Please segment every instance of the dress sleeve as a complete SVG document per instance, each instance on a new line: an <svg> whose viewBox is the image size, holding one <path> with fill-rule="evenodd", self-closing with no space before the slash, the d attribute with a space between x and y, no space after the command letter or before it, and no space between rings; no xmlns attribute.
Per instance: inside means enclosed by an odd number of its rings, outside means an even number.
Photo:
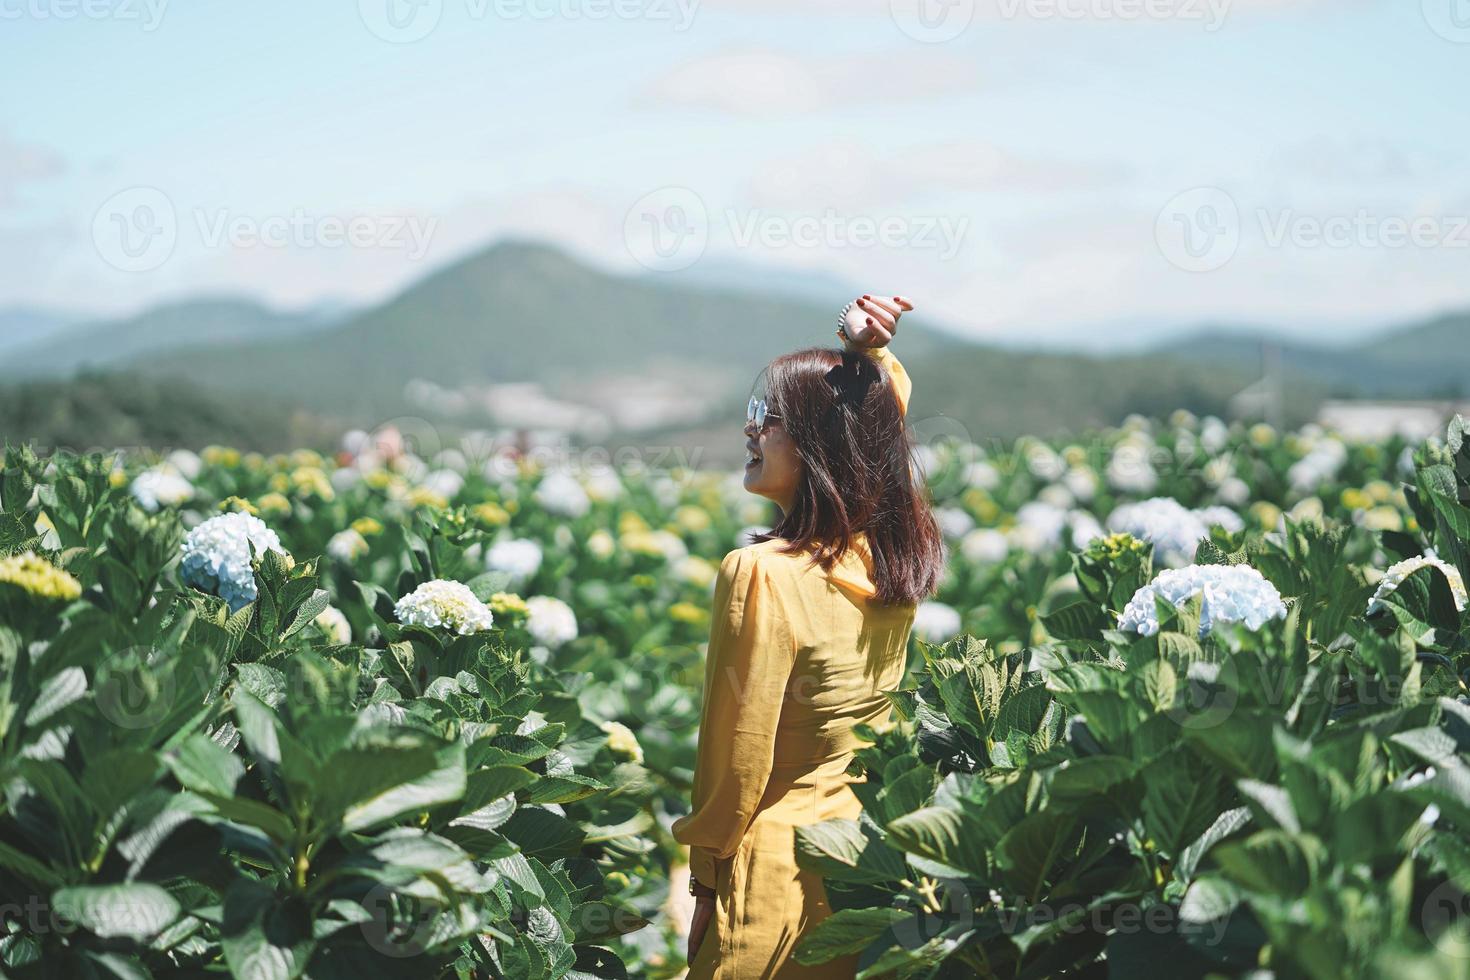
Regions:
<svg viewBox="0 0 1470 980"><path fill-rule="evenodd" d="M860 351L869 355L886 370L891 380L895 395L899 403L901 413L906 414L907 409L912 390L912 382L904 367L888 347L858 347L849 343L847 349Z"/></svg>
<svg viewBox="0 0 1470 980"><path fill-rule="evenodd" d="M750 549L736 549L722 561L717 580L705 675L703 702L690 813L672 823L673 838L691 847L691 872L697 881L713 887L715 862L733 855L756 813L771 773L776 733L788 680L795 661L795 642L775 588Z"/></svg>

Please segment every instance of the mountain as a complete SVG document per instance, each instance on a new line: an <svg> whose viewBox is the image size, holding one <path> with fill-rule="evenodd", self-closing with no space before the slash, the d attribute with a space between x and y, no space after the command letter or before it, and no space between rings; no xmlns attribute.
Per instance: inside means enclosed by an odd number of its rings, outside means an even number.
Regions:
<svg viewBox="0 0 1470 980"><path fill-rule="evenodd" d="M1383 330L1365 339L1336 344L1281 340L1269 333L1250 334L1208 330L1156 347L1154 355L1193 363L1218 365L1240 370L1262 371L1267 345L1274 347L1281 371L1288 377L1307 380L1337 396L1416 398L1461 397L1470 393L1470 349L1465 342L1470 336L1470 313L1462 312Z"/></svg>
<svg viewBox="0 0 1470 980"><path fill-rule="evenodd" d="M63 377L79 370L124 366L166 351L197 348L211 349L219 345L312 333L332 325L341 315L335 305L299 312L280 312L248 299L226 297L189 300L153 308L133 317L78 323L13 348L0 366L0 376Z"/></svg>
<svg viewBox="0 0 1470 980"><path fill-rule="evenodd" d="M781 296L673 285L663 281L613 275L582 265L553 247L508 240L439 270L387 302L326 331L268 338L247 334L224 350L188 350L157 356L137 366L152 373L178 374L223 388L286 396L321 409L362 418L402 410L405 383L418 379L447 388L482 388L488 384L533 381L560 395L575 395L611 376L628 378L630 384L655 381L687 384L710 400L750 386L760 368L776 355L801 345L834 343L835 316L843 295L821 305ZM957 346L960 342L917 328L905 334L906 349L919 353Z"/></svg>
<svg viewBox="0 0 1470 980"><path fill-rule="evenodd" d="M0 353L12 352L39 342L84 319L82 315L58 311L21 307L0 310Z"/></svg>

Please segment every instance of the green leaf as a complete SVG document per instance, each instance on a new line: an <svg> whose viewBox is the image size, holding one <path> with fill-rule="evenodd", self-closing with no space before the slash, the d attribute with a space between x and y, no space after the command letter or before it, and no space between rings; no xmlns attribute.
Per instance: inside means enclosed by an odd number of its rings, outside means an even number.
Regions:
<svg viewBox="0 0 1470 980"><path fill-rule="evenodd" d="M292 980L304 971L314 946L314 941L308 915L292 901L281 901L273 891L261 883L241 878L231 885L225 897L220 935L220 944L232 975L239 980Z"/></svg>
<svg viewBox="0 0 1470 980"><path fill-rule="evenodd" d="M196 734L191 736L176 750L165 755L165 762L181 785L186 789L228 797L234 793L237 784L244 772L244 765L235 755L204 735Z"/></svg>
<svg viewBox="0 0 1470 980"><path fill-rule="evenodd" d="M360 831L394 819L406 813L421 811L462 798L466 790L465 751L463 744L456 743L432 753L432 768L404 781L393 780L368 797L361 797L345 809L342 821L345 830Z"/></svg>
<svg viewBox="0 0 1470 980"><path fill-rule="evenodd" d="M1003 836L995 847L994 858L1008 885L1032 903L1042 894L1046 881L1060 865L1072 856L1076 846L1075 817L1070 814L1053 811L1040 811L1029 814Z"/></svg>
<svg viewBox="0 0 1470 980"><path fill-rule="evenodd" d="M890 822L886 827L891 843L905 851L983 879L989 875L989 861L979 833L972 825L972 819L962 810L949 807L928 807Z"/></svg>
<svg viewBox="0 0 1470 980"><path fill-rule="evenodd" d="M180 911L178 903L166 890L147 882L110 885L78 886L57 890L52 897L52 905L57 915L84 928L101 938L125 938L144 940L160 932L174 922Z"/></svg>
<svg viewBox="0 0 1470 980"><path fill-rule="evenodd" d="M818 965L839 957L861 952L881 936L889 927L909 917L910 913L898 909L878 907L841 909L821 921L816 927L805 934L796 947L794 957L798 963L805 965Z"/></svg>

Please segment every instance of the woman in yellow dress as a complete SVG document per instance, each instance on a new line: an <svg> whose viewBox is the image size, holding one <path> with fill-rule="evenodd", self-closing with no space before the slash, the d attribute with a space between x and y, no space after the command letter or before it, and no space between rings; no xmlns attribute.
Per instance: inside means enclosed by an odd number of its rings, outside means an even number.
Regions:
<svg viewBox="0 0 1470 980"><path fill-rule="evenodd" d="M796 866L793 828L834 818L856 819L862 808L845 771L858 744L854 726L884 723L891 709L882 692L900 686L916 604L934 591L944 563L943 542L912 463L904 420L912 383L887 346L910 303L905 298L865 296L844 310L838 332L845 349L810 348L782 356L767 366L765 398L753 398L748 413L744 488L777 502L783 515L773 530L723 558L715 590L691 812L673 823L673 837L689 846L696 906L689 933L689 980L809 980L854 977L856 956L804 968L792 958L800 936L831 913L822 878Z"/></svg>

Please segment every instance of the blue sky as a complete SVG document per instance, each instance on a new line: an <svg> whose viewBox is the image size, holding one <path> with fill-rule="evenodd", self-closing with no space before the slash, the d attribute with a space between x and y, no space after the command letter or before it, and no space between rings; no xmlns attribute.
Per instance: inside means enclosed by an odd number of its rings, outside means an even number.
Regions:
<svg viewBox="0 0 1470 980"><path fill-rule="evenodd" d="M836 275L864 289L904 291L967 333L1009 341L1075 337L1120 345L1153 327L1204 322L1263 323L1326 335L1470 305L1470 197L1462 94L1470 71L1470 0L513 0L255 0L0 0L0 211L0 307L27 304L119 313L188 294L247 293L287 307L338 297L368 303L503 235L546 239L606 268L682 279L718 265L773 266Z"/></svg>

